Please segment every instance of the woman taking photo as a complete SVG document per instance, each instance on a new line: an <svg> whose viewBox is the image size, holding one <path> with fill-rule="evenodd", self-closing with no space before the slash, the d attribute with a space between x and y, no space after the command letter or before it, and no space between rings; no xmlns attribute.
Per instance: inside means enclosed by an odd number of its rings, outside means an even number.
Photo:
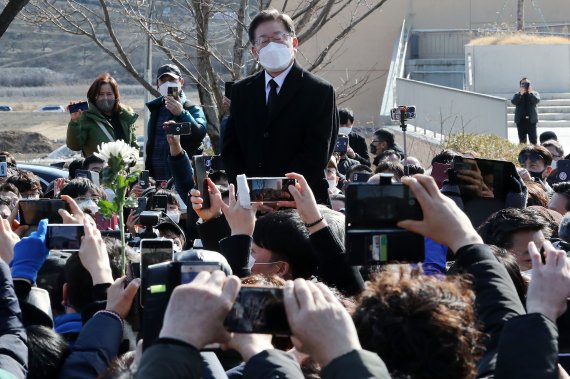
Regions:
<svg viewBox="0 0 570 379"><path fill-rule="evenodd" d="M89 105L87 110L71 113L71 119L68 125L66 143L71 150L82 151L84 157L89 157L96 151L99 144L118 140L122 140L134 147L138 147L136 140L135 125L138 115L130 108L121 104L118 85L115 79L107 73L98 76L88 90L87 95Z"/></svg>

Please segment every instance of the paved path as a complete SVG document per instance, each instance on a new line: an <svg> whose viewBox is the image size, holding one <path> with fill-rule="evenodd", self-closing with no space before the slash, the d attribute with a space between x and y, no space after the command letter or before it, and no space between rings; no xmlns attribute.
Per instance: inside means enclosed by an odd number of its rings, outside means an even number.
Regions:
<svg viewBox="0 0 570 379"><path fill-rule="evenodd" d="M570 154L570 127L565 127L545 128L537 127L537 137L543 132L548 131L553 131L557 136L559 141L563 146L566 154ZM508 140L514 143L518 143L518 136L516 127L514 128L508 128Z"/></svg>

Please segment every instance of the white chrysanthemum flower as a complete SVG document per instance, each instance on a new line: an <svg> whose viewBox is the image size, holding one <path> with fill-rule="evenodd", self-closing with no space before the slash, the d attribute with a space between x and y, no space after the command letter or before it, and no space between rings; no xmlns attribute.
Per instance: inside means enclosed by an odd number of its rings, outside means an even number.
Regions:
<svg viewBox="0 0 570 379"><path fill-rule="evenodd" d="M98 146L98 152L93 154L107 162L108 162L112 155L116 157L121 156L124 162L128 164L137 160L139 153L138 149L134 148L127 144L122 140L118 140L112 142L104 143Z"/></svg>

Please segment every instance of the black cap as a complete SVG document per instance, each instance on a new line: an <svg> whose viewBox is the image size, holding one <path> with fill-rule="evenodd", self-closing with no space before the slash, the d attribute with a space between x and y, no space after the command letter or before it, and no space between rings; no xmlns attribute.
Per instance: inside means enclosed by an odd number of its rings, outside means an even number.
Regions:
<svg viewBox="0 0 570 379"><path fill-rule="evenodd" d="M157 74L157 80L164 75L168 74L176 79L178 79L182 77L181 73L179 69L176 65L170 64L165 64L158 69Z"/></svg>
<svg viewBox="0 0 570 379"><path fill-rule="evenodd" d="M541 133L539 137L539 140L541 144L546 141L549 140L556 140L557 142L557 135L552 131L546 131L542 133Z"/></svg>

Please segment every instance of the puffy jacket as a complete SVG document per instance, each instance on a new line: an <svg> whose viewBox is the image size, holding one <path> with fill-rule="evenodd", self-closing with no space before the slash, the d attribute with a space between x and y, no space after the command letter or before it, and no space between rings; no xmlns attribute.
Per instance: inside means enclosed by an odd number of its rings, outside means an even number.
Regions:
<svg viewBox="0 0 570 379"><path fill-rule="evenodd" d="M112 126L106 118L93 103L89 102L89 109L83 112L78 121L70 121L68 125L66 141L67 146L72 150L81 151L85 157L91 156L97 149L98 145L110 141L106 135L96 122L100 122L105 128L111 137L115 137L115 132ZM124 135L127 139L126 143L138 148L135 129L135 122L139 116L131 109L121 105L119 113L119 119L122 129Z"/></svg>

